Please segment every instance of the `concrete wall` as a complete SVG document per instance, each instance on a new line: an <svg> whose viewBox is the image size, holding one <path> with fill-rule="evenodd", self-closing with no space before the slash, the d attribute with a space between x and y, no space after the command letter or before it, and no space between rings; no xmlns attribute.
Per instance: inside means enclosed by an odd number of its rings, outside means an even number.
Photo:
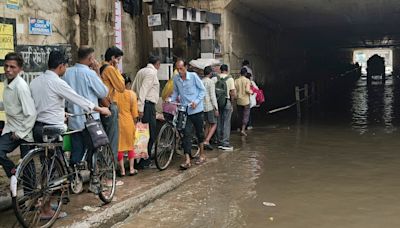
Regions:
<svg viewBox="0 0 400 228"><path fill-rule="evenodd" d="M258 18L251 17L249 13L248 16L236 12L246 8L243 4L238 1L212 1L210 5L213 11L218 12L222 14L222 24L217 31L217 36L222 45L222 57L225 62L230 64L232 71L236 72L240 70L241 64L244 59L248 59L251 62L257 82L262 85L273 85L281 84L289 80L293 81L304 69L304 50L295 40L290 38L290 34L281 29L277 25L274 29Z"/></svg>
<svg viewBox="0 0 400 228"><path fill-rule="evenodd" d="M114 44L114 4L115 0L95 0L97 1L59 0L46 1L38 0L20 1L20 9L8 9L4 1L0 1L0 17L11 18L15 19L18 26L23 29L16 34L17 40L17 45L38 45L40 46L66 44L71 46L71 53L74 60L76 60L76 50L81 45L89 45L96 49L96 57L100 60L106 49ZM124 71L132 75L136 74L136 71L145 64L152 45L150 31L147 26L147 16L149 13L149 5L143 4L143 14L135 17L123 12L122 17L123 49L125 53L123 64ZM35 17L52 21L53 32L51 36L37 35L30 35L28 30L29 26L28 21L30 17Z"/></svg>
<svg viewBox="0 0 400 228"><path fill-rule="evenodd" d="M16 23L21 25L23 28L22 33L17 33L17 45L24 44L47 45L53 44L68 43L70 39L71 18L69 18L67 10L68 3L66 1L58 0L47 1L35 0L28 0L26 1L19 1L24 3L19 10L9 9L6 6L5 1L0 1L0 17L11 18L16 19ZM53 36L29 35L28 24L29 17L41 18L51 20L53 24Z"/></svg>

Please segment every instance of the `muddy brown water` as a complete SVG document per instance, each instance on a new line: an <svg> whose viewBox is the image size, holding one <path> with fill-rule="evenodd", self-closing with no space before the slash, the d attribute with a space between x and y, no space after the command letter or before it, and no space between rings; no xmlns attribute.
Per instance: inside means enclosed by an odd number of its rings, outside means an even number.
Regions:
<svg viewBox="0 0 400 228"><path fill-rule="evenodd" d="M208 170L202 175L187 182L176 190L167 194L121 223L116 227L281 227L363 227L400 227L400 180L400 145L398 128L400 118L400 85L389 80L383 85L376 83L369 87L361 80L347 89L339 89L311 114L299 121L282 114L267 117L265 123L259 122L255 129L249 132L249 137L243 138L234 133L233 138L235 150L227 159ZM267 206L263 204L273 203L277 206Z"/></svg>

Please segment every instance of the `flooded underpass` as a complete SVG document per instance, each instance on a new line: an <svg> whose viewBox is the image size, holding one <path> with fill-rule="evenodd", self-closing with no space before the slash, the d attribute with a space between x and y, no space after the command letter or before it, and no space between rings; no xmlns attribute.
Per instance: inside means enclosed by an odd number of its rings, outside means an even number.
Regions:
<svg viewBox="0 0 400 228"><path fill-rule="evenodd" d="M315 108L309 113L308 117L298 121L284 113L269 117L267 123L252 130L246 139L234 133L235 151L222 162L151 204L119 225L121 227L400 227L399 211L400 185L398 178L400 171L400 145L398 129L399 119L398 104L400 96L398 84L389 79L385 85L377 84L367 86L365 80L361 79L349 88L338 89L336 93L324 100L325 104Z"/></svg>

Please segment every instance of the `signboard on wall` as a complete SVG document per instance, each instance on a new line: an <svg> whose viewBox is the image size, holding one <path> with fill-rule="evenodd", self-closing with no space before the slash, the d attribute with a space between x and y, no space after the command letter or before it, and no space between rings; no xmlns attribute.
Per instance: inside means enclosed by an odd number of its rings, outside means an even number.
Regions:
<svg viewBox="0 0 400 228"><path fill-rule="evenodd" d="M16 21L15 19L5 18L0 17L0 75L1 73L2 75L3 71L4 58L7 53L12 52L15 50L16 42Z"/></svg>
<svg viewBox="0 0 400 228"><path fill-rule="evenodd" d="M7 8L12 9L19 9L19 0L7 0L6 4L7 6Z"/></svg>
<svg viewBox="0 0 400 228"><path fill-rule="evenodd" d="M172 40L173 38L173 34L172 30L167 30L163 31L153 31L153 47L156 48L169 48L167 47L173 48L173 44Z"/></svg>
<svg viewBox="0 0 400 228"><path fill-rule="evenodd" d="M152 14L154 15L149 15L148 18L148 26L150 27L163 25L162 24L161 14Z"/></svg>
<svg viewBox="0 0 400 228"><path fill-rule="evenodd" d="M47 64L49 55L51 51L55 50L59 51L64 52L66 56L70 61L72 56L71 51L71 45L43 45L45 46L39 45L18 45L16 49L17 52L21 53L24 60L24 72L44 72L47 68Z"/></svg>
<svg viewBox="0 0 400 228"><path fill-rule="evenodd" d="M49 20L34 18L29 18L29 34L38 35L45 35L49 36L52 35L52 26L50 21Z"/></svg>

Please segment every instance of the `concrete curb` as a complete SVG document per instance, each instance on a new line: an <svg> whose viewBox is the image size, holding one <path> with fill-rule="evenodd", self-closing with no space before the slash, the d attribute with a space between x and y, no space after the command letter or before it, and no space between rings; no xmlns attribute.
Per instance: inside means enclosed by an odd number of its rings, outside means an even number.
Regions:
<svg viewBox="0 0 400 228"><path fill-rule="evenodd" d="M75 222L67 226L62 227L77 228L102 227L109 227L113 224L119 222L125 218L131 213L139 210L160 197L178 187L185 182L193 178L201 173L205 169L215 164L220 160L226 157L230 153L223 153L215 158L207 160L209 161L203 165L187 170L163 183L148 190L139 195L132 197L117 203L101 212L89 214L87 217L80 221Z"/></svg>

